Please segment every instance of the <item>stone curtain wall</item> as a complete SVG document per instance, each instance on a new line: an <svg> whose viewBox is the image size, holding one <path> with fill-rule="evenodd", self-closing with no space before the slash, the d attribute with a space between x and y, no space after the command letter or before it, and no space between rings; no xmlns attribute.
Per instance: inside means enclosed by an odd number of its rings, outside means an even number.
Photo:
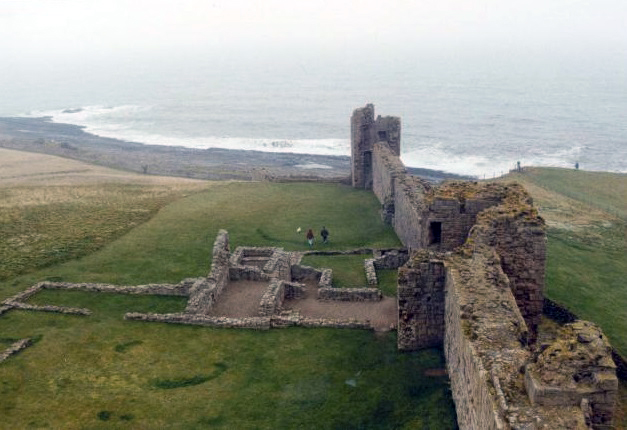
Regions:
<svg viewBox="0 0 627 430"><path fill-rule="evenodd" d="M193 284L189 290L189 298L185 312L193 314L208 314L229 281L229 260L230 256L228 231L224 230L220 230L214 243L212 253L213 257L210 271L207 278L200 278Z"/></svg>
<svg viewBox="0 0 627 430"><path fill-rule="evenodd" d="M381 215L383 220L387 224L392 224L395 212L394 200L395 190L395 182L397 178L407 176L407 172L405 167L398 156L392 152L391 148L386 143L375 143L373 153L373 165L372 169L373 181L373 191L381 203L382 207Z"/></svg>
<svg viewBox="0 0 627 430"><path fill-rule="evenodd" d="M445 308L446 318L444 342L444 350L460 429L516 429L531 428L562 429L587 429L583 410L577 405L567 405L558 409L541 405L532 405L524 386L524 376L521 372L527 362L532 360L531 352L527 347L528 330L509 287L509 281L500 266L498 257L492 248L481 246L469 257L465 258L457 256L447 261Z"/></svg>
<svg viewBox="0 0 627 430"><path fill-rule="evenodd" d="M495 248L500 257L500 263L510 282L510 287L516 299L519 308L530 330L533 342L542 315L546 257L546 237L544 221L538 216L536 211L530 204L530 197L521 189L517 189L516 199L511 198L506 204L488 209L481 214L471 237L474 242L488 245Z"/></svg>
<svg viewBox="0 0 627 430"><path fill-rule="evenodd" d="M425 199L425 195L428 190L423 181L416 177L408 175L396 178L394 187L395 191L394 200L394 206L395 214L392 224L397 235L403 244L410 248L421 248L424 242L423 235L425 214L427 213L427 208L424 204Z"/></svg>
<svg viewBox="0 0 627 430"><path fill-rule="evenodd" d="M399 270L397 295L399 316L398 321L397 342L399 350L414 350L423 348L438 347L442 345L444 334L444 290L445 278L443 261L435 259L427 253L423 252L414 256L410 262Z"/></svg>

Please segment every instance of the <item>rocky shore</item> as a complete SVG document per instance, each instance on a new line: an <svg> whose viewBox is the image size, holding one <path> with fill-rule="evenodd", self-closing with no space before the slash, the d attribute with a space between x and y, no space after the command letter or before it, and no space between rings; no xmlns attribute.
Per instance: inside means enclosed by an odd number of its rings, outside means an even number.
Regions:
<svg viewBox="0 0 627 430"><path fill-rule="evenodd" d="M201 149L145 144L101 137L85 132L81 126L51 122L49 118L0 117L0 147L59 156L123 170L154 175L162 175L211 180L314 180L337 181L348 180L350 173L350 157L221 149L217 148ZM461 178L455 175L433 170L408 168L412 173L436 182L448 178Z"/></svg>

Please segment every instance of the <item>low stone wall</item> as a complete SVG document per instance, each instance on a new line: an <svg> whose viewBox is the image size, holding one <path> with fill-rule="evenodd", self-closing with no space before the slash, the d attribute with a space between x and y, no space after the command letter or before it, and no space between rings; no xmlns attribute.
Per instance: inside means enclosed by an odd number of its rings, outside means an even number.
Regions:
<svg viewBox="0 0 627 430"><path fill-rule="evenodd" d="M378 285L378 281L376 273L376 271L374 263L374 259L367 259L365 260L364 261L364 268L368 285L376 287Z"/></svg>
<svg viewBox="0 0 627 430"><path fill-rule="evenodd" d="M76 308L59 306L49 305L33 305L21 302L10 302L9 305L14 309L36 311L49 312L62 314L79 315L84 315L86 316L91 315L92 312L88 309L82 308Z"/></svg>
<svg viewBox="0 0 627 430"><path fill-rule="evenodd" d="M282 250L282 248L277 248L263 268L263 271L268 274L270 278L275 278L286 281L291 281L291 269L290 265L291 257L290 253Z"/></svg>
<svg viewBox="0 0 627 430"><path fill-rule="evenodd" d="M303 252L303 255L320 255L326 256L349 255L357 255L372 254L374 250L371 248L355 248L357 249L343 250L315 250L307 251Z"/></svg>
<svg viewBox="0 0 627 430"><path fill-rule="evenodd" d="M32 342L30 338L26 338L18 341L9 346L9 347L0 353L0 363L1 363L13 355L17 354L24 349L32 345Z"/></svg>
<svg viewBox="0 0 627 430"><path fill-rule="evenodd" d="M159 322L177 324L199 325L203 326L225 328L243 328L259 330L266 330L270 328L270 317L231 318L225 317L212 317L204 315L180 313L171 314L133 313L127 313L123 318L127 320L142 321Z"/></svg>
<svg viewBox="0 0 627 430"><path fill-rule="evenodd" d="M9 311L9 310L13 309L13 307L9 305L4 305L0 306L0 315L4 314L4 313Z"/></svg>
<svg viewBox="0 0 627 430"><path fill-rule="evenodd" d="M321 275L318 285L319 288L332 288L332 269L323 269Z"/></svg>
<svg viewBox="0 0 627 430"><path fill-rule="evenodd" d="M373 254L374 256L374 266L376 270L397 269L406 264L409 258L409 254L407 249L391 249L389 250L375 250Z"/></svg>
<svg viewBox="0 0 627 430"><path fill-rule="evenodd" d="M382 292L377 288L330 288L326 287L318 289L318 299L321 300L350 301L380 301L382 298Z"/></svg>
<svg viewBox="0 0 627 430"><path fill-rule="evenodd" d="M259 307L259 316L266 317L274 315L278 309L282 306L285 295L285 287L283 281L273 278L261 299Z"/></svg>
<svg viewBox="0 0 627 430"><path fill-rule="evenodd" d="M304 284L293 282L283 282L284 288L284 299L287 300L294 299L298 299L302 298L305 294L306 288Z"/></svg>
<svg viewBox="0 0 627 430"><path fill-rule="evenodd" d="M238 281L242 280L249 281L266 281L271 278L258 267L254 266L230 266L229 269L229 279L232 281Z"/></svg>
<svg viewBox="0 0 627 430"><path fill-rule="evenodd" d="M299 265L291 265L291 277L293 281L299 282L303 282L310 281L319 282L322 276L323 271L312 267L298 264Z"/></svg>
<svg viewBox="0 0 627 430"><path fill-rule="evenodd" d="M350 319L346 320L338 319L320 319L303 317L297 312L290 312L286 314L276 315L272 316L271 324L272 328L284 328L297 326L311 328L327 328L350 329L373 330L372 325L367 321L358 321Z"/></svg>
<svg viewBox="0 0 627 430"><path fill-rule="evenodd" d="M76 283L54 282L43 282L38 285L45 289L56 289L73 290L103 293L130 294L131 295L156 295L179 296L187 296L192 283L191 279L186 279L178 284L151 284L132 286L120 286L108 284L90 283Z"/></svg>
<svg viewBox="0 0 627 430"><path fill-rule="evenodd" d="M22 302L26 300L37 293L43 288L46 283L41 282L32 286L27 289L16 294L4 300L3 300L2 304L6 304L12 302Z"/></svg>
<svg viewBox="0 0 627 430"><path fill-rule="evenodd" d="M237 247L235 251L231 254L229 263L231 266L235 266L242 265L242 260L246 258L257 257L265 257L270 258L274 254L276 250L281 250L284 248L266 247Z"/></svg>

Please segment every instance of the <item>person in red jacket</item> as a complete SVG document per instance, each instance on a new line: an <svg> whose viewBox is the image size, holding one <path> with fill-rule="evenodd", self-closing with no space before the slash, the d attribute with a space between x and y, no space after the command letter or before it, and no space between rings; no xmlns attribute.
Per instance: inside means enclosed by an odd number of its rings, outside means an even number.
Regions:
<svg viewBox="0 0 627 430"><path fill-rule="evenodd" d="M314 241L314 234L312 229L309 229L306 235L307 240L310 247L313 247Z"/></svg>

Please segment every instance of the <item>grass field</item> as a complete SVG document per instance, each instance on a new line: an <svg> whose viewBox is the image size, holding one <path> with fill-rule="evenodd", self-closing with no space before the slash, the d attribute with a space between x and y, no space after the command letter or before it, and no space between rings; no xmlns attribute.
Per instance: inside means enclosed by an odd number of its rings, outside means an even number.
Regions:
<svg viewBox="0 0 627 430"><path fill-rule="evenodd" d="M627 175L597 172L590 172L551 168L532 168L521 174L512 175L509 179L514 179L524 184L532 194L542 216L546 218L548 227L547 285L546 296L564 305L579 316L600 324L612 343L623 355L627 357L627 289L624 284L627 277L627 223L621 216L627 201Z"/></svg>
<svg viewBox="0 0 627 430"><path fill-rule="evenodd" d="M184 299L173 297L137 297L65 291L45 291L32 298L30 302L86 307L95 313L87 318L12 310L0 318L0 347L23 337L36 338L36 344L0 365L0 428L239 428L309 428L313 429L388 428L455 429L455 416L446 378L425 370L444 367L441 351L431 350L408 354L397 353L394 333L378 335L364 331L296 328L263 332L218 329L123 321L124 312L175 312L184 309ZM229 229L232 248L238 245L270 245L307 250L304 236L296 233L296 228L328 226L334 249L398 246L398 239L377 217L378 204L372 194L338 185L219 183L183 198L182 193L124 234L110 236L98 251L82 248L83 258L51 263L44 270L28 264L0 282L0 297L7 297L42 279L136 284L150 282L178 282L184 277L204 275L209 269L211 245L219 228ZM96 235L102 227L96 222L85 223L85 230ZM35 206L20 208L26 212L43 209ZM77 220L68 219L62 228L68 228ZM128 204L151 204L128 199ZM90 211L88 201L82 211Z"/></svg>
<svg viewBox="0 0 627 430"><path fill-rule="evenodd" d="M361 331L294 328L264 332L216 329L123 321L124 312L177 312L185 307L184 299L173 297L138 297L63 291L43 291L30 302L85 307L95 311L91 317L65 316L13 310L0 317L0 349L25 336L36 340L34 345L0 365L0 428L308 428L317 429L386 428L455 429L454 411L446 378L425 370L444 367L441 352L433 349L409 354L397 353L394 333L378 335ZM329 227L332 249L399 246L393 231L379 222L378 203L371 193L339 185L244 183L208 183L126 174L63 160L31 159L27 169L0 169L0 258L3 262L0 278L0 298L5 298L43 279L133 285L150 282L177 282L184 278L205 275L209 268L211 245L219 228L229 229L232 249L239 245L282 246L289 250L308 250L302 229ZM627 312L625 220L625 176L558 169L532 169L513 178L527 185L549 226L547 295L582 316L600 324L618 350L627 355ZM343 259L310 256L303 263L334 269L335 286L354 286L356 277L365 283L362 255ZM395 271L379 271L380 286L388 296L395 292ZM618 428L627 426L624 405ZM622 397L627 400L627 385L621 384Z"/></svg>

